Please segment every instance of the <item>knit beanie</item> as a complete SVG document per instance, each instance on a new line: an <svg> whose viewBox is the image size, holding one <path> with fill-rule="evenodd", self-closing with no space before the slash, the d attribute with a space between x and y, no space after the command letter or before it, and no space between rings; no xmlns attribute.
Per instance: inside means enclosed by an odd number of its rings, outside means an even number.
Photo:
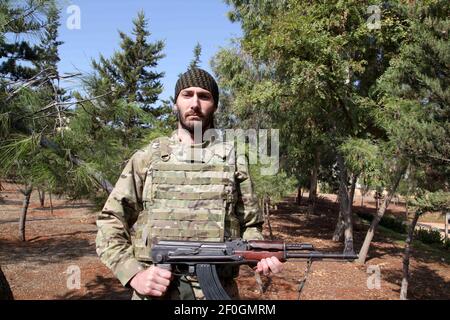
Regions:
<svg viewBox="0 0 450 320"><path fill-rule="evenodd" d="M216 106L218 105L219 95L218 85L213 77L206 71L202 69L198 68L192 68L188 70L188 71L181 75L176 84L175 89L175 102L181 90L191 87L199 87L209 91L212 95Z"/></svg>

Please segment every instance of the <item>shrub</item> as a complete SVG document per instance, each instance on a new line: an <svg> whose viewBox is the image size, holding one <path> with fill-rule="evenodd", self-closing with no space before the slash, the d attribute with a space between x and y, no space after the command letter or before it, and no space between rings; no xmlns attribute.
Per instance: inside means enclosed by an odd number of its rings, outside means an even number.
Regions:
<svg viewBox="0 0 450 320"><path fill-rule="evenodd" d="M415 231L415 238L426 244L442 243L442 238L440 232L436 230L430 230L421 228Z"/></svg>
<svg viewBox="0 0 450 320"><path fill-rule="evenodd" d="M450 251L450 238L447 238L446 240L445 238L442 244L443 249L448 250Z"/></svg>
<svg viewBox="0 0 450 320"><path fill-rule="evenodd" d="M407 226L402 220L392 217L388 216L384 216L380 221L379 225L400 233L404 234L407 233ZM357 213L359 217L365 220L372 221L374 217L372 214L368 213L359 212Z"/></svg>
<svg viewBox="0 0 450 320"><path fill-rule="evenodd" d="M405 234L407 233L407 225L401 220L389 216L385 216L381 219L380 224L381 226L388 228L392 230L400 233Z"/></svg>

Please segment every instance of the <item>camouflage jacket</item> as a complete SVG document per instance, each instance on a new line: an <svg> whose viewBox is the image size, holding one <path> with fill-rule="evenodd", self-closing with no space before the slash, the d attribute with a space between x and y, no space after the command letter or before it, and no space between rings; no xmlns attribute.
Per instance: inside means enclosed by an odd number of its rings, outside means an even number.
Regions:
<svg viewBox="0 0 450 320"><path fill-rule="evenodd" d="M96 250L102 262L110 269L123 285L127 285L136 273L147 267L134 256L132 238L133 226L144 209L143 202L143 189L146 179L147 170L159 145L154 141L146 147L136 152L129 160L97 219L98 232L96 242ZM247 158L243 156L236 156L236 175L240 177L237 189L238 199L234 211L235 216L239 221L241 237L245 239L263 239L262 232L262 214L252 188L252 184L249 174ZM170 138L171 143L179 143L175 135Z"/></svg>

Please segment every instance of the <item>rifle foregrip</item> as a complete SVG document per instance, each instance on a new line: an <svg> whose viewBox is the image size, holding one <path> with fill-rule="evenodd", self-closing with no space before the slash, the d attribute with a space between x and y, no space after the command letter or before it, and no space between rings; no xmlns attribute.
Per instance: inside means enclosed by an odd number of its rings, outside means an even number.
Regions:
<svg viewBox="0 0 450 320"><path fill-rule="evenodd" d="M281 251L277 252L265 251L236 251L235 254L236 255L242 256L245 260L254 261L260 261L261 259L268 258L275 256L274 257L278 258L278 260L282 262L286 261L286 259L285 252Z"/></svg>

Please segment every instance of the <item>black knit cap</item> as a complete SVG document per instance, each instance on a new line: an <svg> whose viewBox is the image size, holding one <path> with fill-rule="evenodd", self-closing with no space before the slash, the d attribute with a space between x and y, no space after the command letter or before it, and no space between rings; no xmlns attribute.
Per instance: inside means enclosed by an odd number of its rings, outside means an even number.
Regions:
<svg viewBox="0 0 450 320"><path fill-rule="evenodd" d="M218 105L219 97L219 93L218 86L214 78L206 71L202 69L198 68L192 68L188 70L188 71L181 75L176 84L175 89L175 102L181 90L191 87L199 87L209 91L212 95L216 106Z"/></svg>

